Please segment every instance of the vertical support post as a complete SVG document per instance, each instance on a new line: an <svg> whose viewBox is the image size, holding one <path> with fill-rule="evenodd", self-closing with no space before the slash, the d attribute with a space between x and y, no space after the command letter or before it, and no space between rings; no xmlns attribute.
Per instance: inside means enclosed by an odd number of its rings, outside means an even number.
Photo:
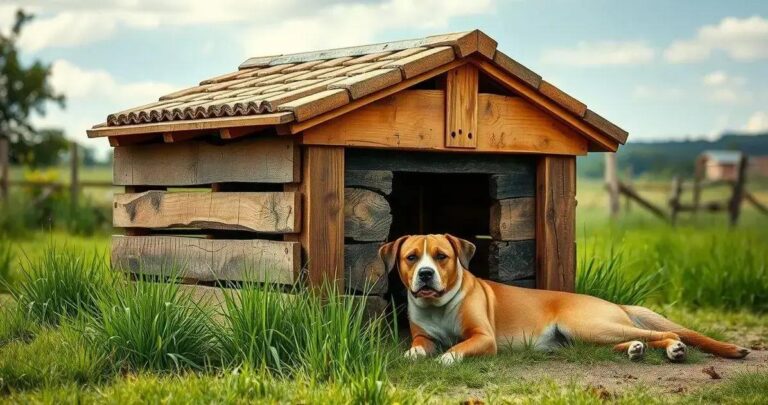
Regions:
<svg viewBox="0 0 768 405"><path fill-rule="evenodd" d="M671 195L669 200L669 204L671 212L670 216L671 224L674 226L676 223L677 216L681 207L682 182L679 176L675 176L672 181L671 191Z"/></svg>
<svg viewBox="0 0 768 405"><path fill-rule="evenodd" d="M445 146L449 148L462 148L475 149L477 145L478 105L479 74L477 68L470 63L446 72L446 107Z"/></svg>
<svg viewBox="0 0 768 405"><path fill-rule="evenodd" d="M745 186L747 174L748 162L748 158L746 154L742 153L738 168L737 178L733 187L733 191L731 199L729 203L729 213L730 225L733 227L737 225L745 192Z"/></svg>
<svg viewBox="0 0 768 405"><path fill-rule="evenodd" d="M695 168L693 190L693 210L694 214L698 212L701 202L701 198L702 182L705 174L706 158L705 156L700 156L695 163Z"/></svg>
<svg viewBox="0 0 768 405"><path fill-rule="evenodd" d="M305 146L303 150L302 163L302 182L299 187L304 197L301 233L299 239L306 255L306 265L309 285L317 289L325 283L336 286L340 292L343 287L344 261L344 147Z"/></svg>
<svg viewBox="0 0 768 405"><path fill-rule="evenodd" d="M619 190L617 168L616 153L605 153L605 169L604 173L605 179L605 185L608 192L609 200L609 210L611 218L617 218L620 209Z"/></svg>
<svg viewBox="0 0 768 405"><path fill-rule="evenodd" d="M75 142L70 142L70 193L71 209L76 209L78 205L80 189L79 184L79 161L78 144Z"/></svg>
<svg viewBox="0 0 768 405"><path fill-rule="evenodd" d="M0 137L0 196L3 200L7 200L8 196L9 188L9 166L10 156L9 158L10 151L9 142L8 138Z"/></svg>
<svg viewBox="0 0 768 405"><path fill-rule="evenodd" d="M572 156L543 156L538 162L536 178L536 278L537 288L551 290L574 291L575 285L576 251L575 241L576 175L576 158Z"/></svg>

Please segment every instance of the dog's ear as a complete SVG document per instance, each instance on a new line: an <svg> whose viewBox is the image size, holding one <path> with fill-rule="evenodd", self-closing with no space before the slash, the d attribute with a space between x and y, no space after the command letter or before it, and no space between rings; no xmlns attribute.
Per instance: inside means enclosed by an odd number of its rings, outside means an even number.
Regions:
<svg viewBox="0 0 768 405"><path fill-rule="evenodd" d="M405 235L391 242L389 242L381 246L379 250L379 254L381 258L385 264L387 273L395 267L400 249L401 244L408 238L411 236L409 235Z"/></svg>
<svg viewBox="0 0 768 405"><path fill-rule="evenodd" d="M476 246L472 243L468 241L454 236L449 234L445 234L445 236L452 245L463 268L468 269L469 267L469 263L473 256L476 250Z"/></svg>

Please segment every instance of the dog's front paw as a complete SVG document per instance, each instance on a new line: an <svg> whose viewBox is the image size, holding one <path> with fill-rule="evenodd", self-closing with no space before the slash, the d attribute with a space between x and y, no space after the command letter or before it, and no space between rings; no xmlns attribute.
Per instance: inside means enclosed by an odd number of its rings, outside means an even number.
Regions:
<svg viewBox="0 0 768 405"><path fill-rule="evenodd" d="M682 341L678 341L672 344L671 344L666 347L666 354L669 359L674 362L682 361L686 356L686 351L687 347Z"/></svg>
<svg viewBox="0 0 768 405"><path fill-rule="evenodd" d="M630 360L637 360L641 359L644 355L645 350L645 346L643 342L637 341L631 341L627 351L628 356Z"/></svg>
<svg viewBox="0 0 768 405"><path fill-rule="evenodd" d="M461 361L463 357L462 354L454 352L446 352L439 357L438 360L441 364L445 366L449 366Z"/></svg>
<svg viewBox="0 0 768 405"><path fill-rule="evenodd" d="M425 349L421 346L414 346L407 351L405 352L404 357L410 360L416 360L420 358L426 357L426 353Z"/></svg>

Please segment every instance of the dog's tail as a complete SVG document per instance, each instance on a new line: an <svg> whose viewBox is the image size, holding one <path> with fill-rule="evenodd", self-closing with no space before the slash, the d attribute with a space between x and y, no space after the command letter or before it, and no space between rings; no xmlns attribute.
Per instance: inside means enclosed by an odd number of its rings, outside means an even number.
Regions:
<svg viewBox="0 0 768 405"><path fill-rule="evenodd" d="M715 340L699 333L686 328L673 322L659 314L651 310L641 306L637 306L621 305L624 310L638 327L655 331L672 332L678 335L685 344L696 347L705 352L726 358L737 359L743 358L749 354L750 350L736 345Z"/></svg>

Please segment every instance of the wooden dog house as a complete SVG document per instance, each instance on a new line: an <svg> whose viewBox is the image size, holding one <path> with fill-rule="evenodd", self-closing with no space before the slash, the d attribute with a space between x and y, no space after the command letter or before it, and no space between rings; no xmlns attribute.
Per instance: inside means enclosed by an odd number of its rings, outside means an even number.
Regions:
<svg viewBox="0 0 768 405"><path fill-rule="evenodd" d="M114 198L113 222L126 233L113 239L112 265L133 272L155 273L170 260L184 262L184 279L198 283L242 280L244 268L260 281L291 284L304 280L312 286L330 279L357 293L367 284L375 295L388 292L386 272L376 250L384 241L408 233L449 232L476 242L479 248L471 269L498 281L546 289L569 290L574 289L576 156L592 151L616 151L628 134L497 49L497 42L478 30L389 43L248 59L234 72L202 81L199 85L160 97L159 101L109 115L106 122L88 131L89 137L107 137L114 148L114 184L126 189Z"/></svg>

